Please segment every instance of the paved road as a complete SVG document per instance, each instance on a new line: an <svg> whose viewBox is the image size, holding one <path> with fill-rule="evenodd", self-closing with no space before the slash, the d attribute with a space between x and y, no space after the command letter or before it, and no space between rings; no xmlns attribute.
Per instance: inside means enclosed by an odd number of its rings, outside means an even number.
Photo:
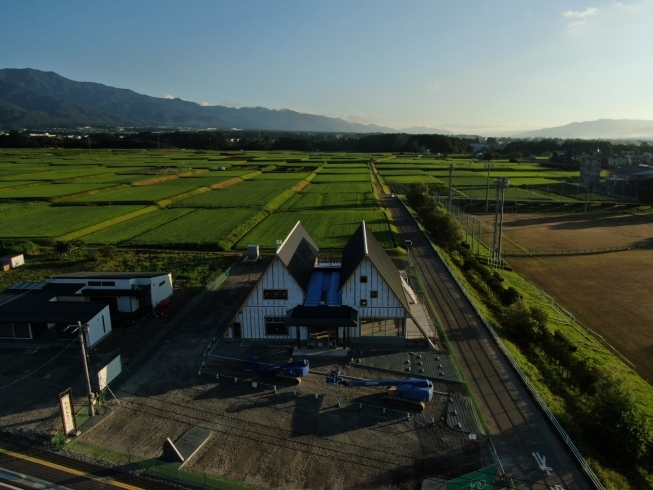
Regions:
<svg viewBox="0 0 653 490"><path fill-rule="evenodd" d="M453 350L462 368L487 424L490 435L506 473L514 478L517 488L541 489L550 488L558 490L555 485L570 489L582 489L591 488L573 457L559 440L554 431L495 343L475 312L425 238L410 215L397 199L385 196L385 204L391 211L403 239L410 239L413 243L411 254L413 265L421 277L449 339ZM550 474L540 469L533 452L545 457Z"/></svg>
<svg viewBox="0 0 653 490"><path fill-rule="evenodd" d="M67 488L78 490L166 490L179 489L179 486L171 486L164 483L140 478L75 460L56 454L34 448L29 448L0 440L0 467L18 473L29 476ZM0 482L11 483L11 481L0 477ZM18 483L11 485L23 488Z"/></svg>

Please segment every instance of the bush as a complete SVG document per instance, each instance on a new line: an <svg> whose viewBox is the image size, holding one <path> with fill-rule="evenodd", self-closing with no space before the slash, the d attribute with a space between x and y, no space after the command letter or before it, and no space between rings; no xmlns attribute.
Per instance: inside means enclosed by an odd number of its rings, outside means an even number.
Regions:
<svg viewBox="0 0 653 490"><path fill-rule="evenodd" d="M28 240L21 239L17 240L0 240L0 255L15 254L34 254L38 252L39 246L35 243Z"/></svg>
<svg viewBox="0 0 653 490"><path fill-rule="evenodd" d="M631 390L622 378L612 373L602 372L596 386L596 393L589 401L588 413L592 416L585 418L585 428L586 436L604 455L611 465L619 469L632 469L646 453L647 448L651 441L650 427L646 417L639 408Z"/></svg>

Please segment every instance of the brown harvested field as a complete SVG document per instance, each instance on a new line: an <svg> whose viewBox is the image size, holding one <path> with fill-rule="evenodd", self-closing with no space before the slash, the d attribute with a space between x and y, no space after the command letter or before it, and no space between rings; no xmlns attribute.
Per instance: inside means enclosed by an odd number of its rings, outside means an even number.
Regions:
<svg viewBox="0 0 653 490"><path fill-rule="evenodd" d="M635 370L647 381L653 380L653 311L651 307L653 294L653 249L639 249L604 254L551 257L511 257L508 262L521 275L555 297L557 301L574 313L582 321L602 335L636 366ZM605 228L604 233L617 235L622 229Z"/></svg>
<svg viewBox="0 0 653 490"><path fill-rule="evenodd" d="M653 239L653 217L624 214L605 213L543 214L528 213L512 214L504 214L504 249L507 253L526 250L531 251L573 250L622 246ZM483 221L483 240L487 243L491 242L490 230L494 219L493 215L476 216Z"/></svg>

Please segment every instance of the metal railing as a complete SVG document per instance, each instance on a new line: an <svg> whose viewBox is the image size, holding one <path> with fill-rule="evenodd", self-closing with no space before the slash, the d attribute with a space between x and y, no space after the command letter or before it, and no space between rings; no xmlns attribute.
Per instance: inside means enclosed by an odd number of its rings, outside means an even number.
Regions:
<svg viewBox="0 0 653 490"><path fill-rule="evenodd" d="M485 317L473 298L454 273L448 262L438 249L432 242L419 222L412 214L403 201L401 201L405 209L413 218L415 222L424 235L435 252L445 266L451 276L471 305L476 312L481 321L492 335L493 339L531 394L534 399L556 429L580 465L583 470L598 490L605 490L605 489L598 477L593 471L555 416L548 407L546 403L536 388L531 382L527 375L521 368L502 341L500 337Z"/></svg>

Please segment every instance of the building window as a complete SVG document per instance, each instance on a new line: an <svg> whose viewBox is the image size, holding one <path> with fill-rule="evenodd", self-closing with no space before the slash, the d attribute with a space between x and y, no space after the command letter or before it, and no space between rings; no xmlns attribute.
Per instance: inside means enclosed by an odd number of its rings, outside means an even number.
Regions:
<svg viewBox="0 0 653 490"><path fill-rule="evenodd" d="M288 328L285 324L285 317L265 317L265 321L266 335L288 335Z"/></svg>
<svg viewBox="0 0 653 490"><path fill-rule="evenodd" d="M104 286L115 286L115 281L102 281L101 285Z"/></svg>
<svg viewBox="0 0 653 490"><path fill-rule="evenodd" d="M238 339L240 339L242 334L241 333L241 322L233 322L232 326L233 328L233 338Z"/></svg>
<svg viewBox="0 0 653 490"><path fill-rule="evenodd" d="M370 298L378 298L378 291L374 290L372 291L370 291Z"/></svg>
<svg viewBox="0 0 653 490"><path fill-rule="evenodd" d="M274 289L264 289L263 292L264 299L269 300L288 300L288 291L279 289L280 290Z"/></svg>
<svg viewBox="0 0 653 490"><path fill-rule="evenodd" d="M159 287L163 286L165 283L165 281L161 281L159 284Z"/></svg>
<svg viewBox="0 0 653 490"><path fill-rule="evenodd" d="M106 327L104 315L102 315L103 332L106 333Z"/></svg>
<svg viewBox="0 0 653 490"><path fill-rule="evenodd" d="M367 283L367 276L360 276L360 283Z"/></svg>
<svg viewBox="0 0 653 490"><path fill-rule="evenodd" d="M93 286L100 286L103 284L99 281L89 281L88 284L88 286L92 287Z"/></svg>
<svg viewBox="0 0 653 490"><path fill-rule="evenodd" d="M360 306L363 307L367 306L367 300L365 299L361 299L360 302Z"/></svg>

